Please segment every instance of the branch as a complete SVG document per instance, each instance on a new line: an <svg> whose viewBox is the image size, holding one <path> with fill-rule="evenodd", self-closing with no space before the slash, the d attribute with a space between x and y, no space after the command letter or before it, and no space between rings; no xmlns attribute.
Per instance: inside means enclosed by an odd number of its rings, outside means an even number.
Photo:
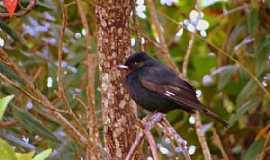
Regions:
<svg viewBox="0 0 270 160"><path fill-rule="evenodd" d="M63 4L61 6L63 12L62 15L62 26L59 34L58 51L58 58L57 77L57 95L61 101L62 99L68 112L72 117L73 118L78 129L85 135L87 135L87 131L84 128L80 121L72 110L72 108L70 107L68 99L65 93L62 76L62 65L63 53L64 39L65 31L67 23L67 6Z"/></svg>
<svg viewBox="0 0 270 160"><path fill-rule="evenodd" d="M135 140L130 149L125 159L126 160L131 160L135 153L138 147L141 143L143 139L144 135L145 137L145 132L143 131L144 130L146 130L150 131L158 122L162 120L163 114L159 113L158 113L151 115L147 115L142 121L143 127L142 125L143 129L137 134Z"/></svg>
<svg viewBox="0 0 270 160"><path fill-rule="evenodd" d="M195 118L195 123L196 131L198 138L199 141L203 152L204 158L206 160L212 160L211 154L209 149L208 146L204 132L202 130L202 124L200 119L200 115L199 112L197 112L194 114Z"/></svg>
<svg viewBox="0 0 270 160"><path fill-rule="evenodd" d="M213 142L217 145L221 152L224 160L229 160L229 158L224 148L221 140L216 130L217 129L213 127L212 130L213 134L213 138L214 138Z"/></svg>
<svg viewBox="0 0 270 160"><path fill-rule="evenodd" d="M201 131L202 124L199 112L196 112L195 117L196 124L195 127L199 142L201 146L205 160L212 160L212 159L209 148L207 144L206 138L204 132ZM184 58L183 66L182 67L183 75L186 79L187 75L187 73L189 60L191 53L192 48L194 43L195 35L195 33L191 33L191 37L189 41L188 50L187 48L186 54Z"/></svg>
<svg viewBox="0 0 270 160"><path fill-rule="evenodd" d="M12 120L2 121L0 121L0 128L6 128L14 125L18 122L14 119L10 119Z"/></svg>
<svg viewBox="0 0 270 160"><path fill-rule="evenodd" d="M175 140L177 144L177 146L183 154L185 159L187 160L191 160L190 156L188 152L187 141L182 138L175 130L170 124L166 118L164 117L162 122L159 124L161 124L160 126L163 130L164 134L168 136L169 137L171 138L169 139Z"/></svg>
<svg viewBox="0 0 270 160"><path fill-rule="evenodd" d="M97 63L96 64L97 59L98 58L94 55L90 53L91 39L90 35L90 31L86 15L86 13L84 12L81 0L76 0L76 2L78 10L81 20L81 22L86 33L85 49L87 54L87 58L85 62L85 64L87 67L87 85L86 89L87 97L87 123L88 135L88 139L90 139L95 143L99 144L101 143L99 137L97 118L95 112L95 87L94 89L95 81L95 77L94 77L96 69ZM100 152L94 149L88 148L87 147L86 155L86 159L92 159L92 158L96 159L100 159L101 157Z"/></svg>
<svg viewBox="0 0 270 160"><path fill-rule="evenodd" d="M182 69L182 73L186 78L187 76L187 72L188 68L189 60L191 53L192 48L194 43L195 35L195 33L191 33L191 37L189 41L189 43L184 59Z"/></svg>
<svg viewBox="0 0 270 160"><path fill-rule="evenodd" d="M144 133L150 147L152 154L154 160L159 160L159 158L157 150L157 146L153 136L150 131L151 130L146 130L145 128Z"/></svg>
<svg viewBox="0 0 270 160"><path fill-rule="evenodd" d="M175 68L178 73L179 71L176 65L173 60L170 56L169 50L167 46L166 41L163 34L163 28L161 24L159 22L158 18L157 13L154 2L153 0L147 0L147 3L150 11L151 19L154 29L155 32L156 30L158 37L158 38L160 42L159 44L160 44L162 51L160 55L159 52L157 52L158 56L162 58L170 67Z"/></svg>
<svg viewBox="0 0 270 160"><path fill-rule="evenodd" d="M178 146L182 152L185 158L185 160L191 160L191 159L188 153L187 147L187 143L174 129L167 120L165 116L161 113L156 113L150 116L151 115L149 115L142 120L143 126L143 131L140 131L136 136L136 138L130 149L128 154L125 160L131 160L136 150L141 143L144 136L146 136L146 137L151 148L152 154L155 160L158 159L158 156L156 148L157 148L150 131L157 123L159 127L160 127L164 134L171 138L171 139L175 140Z"/></svg>

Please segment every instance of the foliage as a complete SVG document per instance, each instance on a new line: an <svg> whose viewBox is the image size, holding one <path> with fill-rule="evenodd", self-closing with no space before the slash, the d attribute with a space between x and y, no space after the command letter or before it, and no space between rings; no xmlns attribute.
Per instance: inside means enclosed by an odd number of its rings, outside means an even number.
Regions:
<svg viewBox="0 0 270 160"><path fill-rule="evenodd" d="M161 1L154 1L159 22L163 27L163 33L170 55L180 71L185 60L185 55L193 33L195 37L187 70L187 78L197 90L200 100L223 118L229 121L231 127L227 129L218 124L214 125L222 142L227 156L231 159L253 159L262 157L270 159L269 145L270 129L269 91L270 77L269 68L270 46L270 0L257 0L233 1L219 0L213 1L199 0L196 8L196 2L187 0L177 0L173 2ZM58 52L64 9L62 1L52 0L39 0L34 8L27 14L18 17L15 13L24 10L30 0L21 0L13 17L0 19L0 45L16 63L34 81L35 89L41 91L64 117L74 126L83 133L88 121L85 105L87 101L86 93L87 79L87 68L85 64L86 55L85 44L86 37L76 2L81 3L86 13L90 30L90 52L96 54L97 39L95 35L96 23L94 19L94 1L64 1L67 9L67 23L63 40L63 47L59 50L63 53L61 67L58 61ZM9 95L16 95L8 108L7 104L13 98L9 96L0 100L0 126L6 122L15 121L17 122L0 128L0 156L7 156L1 159L24 159L19 157L32 157L35 152L44 151L32 159L37 160L45 159L52 152L48 160L63 159L67 160L80 159L86 153L78 141L74 140L53 115L49 115L46 108L23 92L28 89L21 76L6 64L0 61L0 73L17 84L16 88L0 76L0 98ZM135 12L140 11L130 20L132 33L132 51L144 50L158 59L160 51L158 33L152 22L147 2L136 4ZM196 136L194 125L189 123L190 115L178 111L166 114L168 118L180 134L188 143L195 152L191 159L203 159L201 148ZM212 131L211 120L202 115L202 120L206 134L209 148L214 159L221 159L223 155ZM154 132L161 154L164 159L180 156L168 144L165 138L158 132ZM185 20L192 24L190 14L194 10L204 14L203 19L207 21L209 27L195 25L195 29L190 29L190 24L185 24ZM99 101L98 72L94 75L96 80L96 107L98 121L102 121ZM63 74L61 79L68 106L59 93L59 82L56 77L60 66ZM6 12L4 4L0 2L0 14ZM197 29L201 27L207 33L206 37ZM145 151L145 157L149 156L149 152ZM162 155L164 148L168 150ZM102 134L102 124L99 129ZM166 62L163 58L159 60ZM8 143L12 144L15 150Z"/></svg>

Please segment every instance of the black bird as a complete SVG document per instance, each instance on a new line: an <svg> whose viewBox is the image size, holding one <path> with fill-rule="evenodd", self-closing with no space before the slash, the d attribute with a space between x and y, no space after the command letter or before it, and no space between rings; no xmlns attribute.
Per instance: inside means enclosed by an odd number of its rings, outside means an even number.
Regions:
<svg viewBox="0 0 270 160"><path fill-rule="evenodd" d="M157 112L166 113L172 110L181 109L189 113L193 113L196 111L202 112L220 122L227 127L227 122L223 120L215 113L211 111L202 104L199 101L196 96L195 89L186 81L180 78L173 70L150 57L146 53L140 52L132 55L127 59L124 65L118 65L118 68L125 69L129 71L125 79L125 84L131 97L137 104L141 106L145 109L151 112Z"/></svg>

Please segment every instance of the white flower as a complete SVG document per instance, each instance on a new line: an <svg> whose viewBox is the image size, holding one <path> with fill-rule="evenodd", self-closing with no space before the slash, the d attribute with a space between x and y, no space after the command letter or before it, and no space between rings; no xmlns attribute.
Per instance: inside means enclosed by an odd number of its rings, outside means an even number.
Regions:
<svg viewBox="0 0 270 160"><path fill-rule="evenodd" d="M136 3L135 12L136 10L136 15L141 18L144 19L146 18L145 12L146 10L146 6L144 4L144 0L137 0Z"/></svg>
<svg viewBox="0 0 270 160"><path fill-rule="evenodd" d="M86 30L84 28L81 30L81 34L84 36L86 36Z"/></svg>
<svg viewBox="0 0 270 160"><path fill-rule="evenodd" d="M141 39L141 43L142 45L145 44L145 38L143 36Z"/></svg>
<svg viewBox="0 0 270 160"><path fill-rule="evenodd" d="M200 31L200 34L203 38L207 36L207 35L206 31Z"/></svg>
<svg viewBox="0 0 270 160"><path fill-rule="evenodd" d="M136 44L136 39L135 38L131 38L131 45L133 48Z"/></svg>
<svg viewBox="0 0 270 160"><path fill-rule="evenodd" d="M47 82L47 87L50 88L53 86L53 78L52 77L48 77Z"/></svg>
<svg viewBox="0 0 270 160"><path fill-rule="evenodd" d="M192 145L190 147L189 145L188 152L191 156L192 155L196 152L196 146Z"/></svg>
<svg viewBox="0 0 270 160"><path fill-rule="evenodd" d="M266 81L264 81L266 80L262 81L262 85L265 87L267 87L267 85L268 85Z"/></svg>
<svg viewBox="0 0 270 160"><path fill-rule="evenodd" d="M139 5L144 5L144 0L136 0L136 4Z"/></svg>
<svg viewBox="0 0 270 160"><path fill-rule="evenodd" d="M202 79L202 84L205 86L210 86L214 84L214 80L213 80L212 76L208 75L204 75Z"/></svg>
<svg viewBox="0 0 270 160"><path fill-rule="evenodd" d="M202 91L198 89L197 88L196 93L197 98L201 97L202 95Z"/></svg>
<svg viewBox="0 0 270 160"><path fill-rule="evenodd" d="M82 36L82 34L78 32L74 34L74 36L76 39L80 39Z"/></svg>
<svg viewBox="0 0 270 160"><path fill-rule="evenodd" d="M207 28L208 30L209 24L206 20L199 20L197 24L196 29L199 31L205 31Z"/></svg>
<svg viewBox="0 0 270 160"><path fill-rule="evenodd" d="M172 4L176 2L176 0L160 0L160 3L163 5L171 6Z"/></svg>
<svg viewBox="0 0 270 160"><path fill-rule="evenodd" d="M182 26L176 34L176 37L181 37L183 34L183 28Z"/></svg>
<svg viewBox="0 0 270 160"><path fill-rule="evenodd" d="M4 47L5 43L4 38L3 40L0 36L0 48Z"/></svg>
<svg viewBox="0 0 270 160"><path fill-rule="evenodd" d="M33 104L31 100L28 100L26 106L27 110L31 110L33 108Z"/></svg>
<svg viewBox="0 0 270 160"><path fill-rule="evenodd" d="M153 160L153 158L149 156L148 158L147 156L147 160Z"/></svg>
<svg viewBox="0 0 270 160"><path fill-rule="evenodd" d="M199 12L195 10L192 10L189 15L189 18L192 24L196 24L198 20L201 20L199 19L203 18L203 16L204 16L202 12Z"/></svg>
<svg viewBox="0 0 270 160"><path fill-rule="evenodd" d="M179 24L181 25L190 32L194 33L198 31L202 37L206 37L207 35L206 31L209 27L209 25L208 21L207 21L203 19L204 15L202 12L196 10L192 10L189 15L189 19L186 19L182 22Z"/></svg>
<svg viewBox="0 0 270 160"><path fill-rule="evenodd" d="M195 117L194 116L190 116L189 121L189 123L193 125L194 123L195 125Z"/></svg>
<svg viewBox="0 0 270 160"><path fill-rule="evenodd" d="M196 31L196 29L194 25L190 23L188 23L187 27L186 25L187 30L193 33L197 32Z"/></svg>
<svg viewBox="0 0 270 160"><path fill-rule="evenodd" d="M157 146L159 150L162 154L166 155L170 154L170 151L166 148L160 144L157 144Z"/></svg>

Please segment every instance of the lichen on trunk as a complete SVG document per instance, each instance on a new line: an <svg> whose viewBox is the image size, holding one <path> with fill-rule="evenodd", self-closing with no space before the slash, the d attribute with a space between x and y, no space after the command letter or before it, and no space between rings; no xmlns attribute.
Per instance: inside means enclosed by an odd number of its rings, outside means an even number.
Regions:
<svg viewBox="0 0 270 160"><path fill-rule="evenodd" d="M97 37L99 57L100 84L102 111L103 115L104 131L105 146L110 156L110 159L124 159L135 137L135 133L136 133L134 124L136 119L136 110L130 98L123 85L123 76L117 68L117 65L123 63L126 57L131 54L129 20L134 3L133 0L101 0L97 1L95 10L97 22Z"/></svg>

